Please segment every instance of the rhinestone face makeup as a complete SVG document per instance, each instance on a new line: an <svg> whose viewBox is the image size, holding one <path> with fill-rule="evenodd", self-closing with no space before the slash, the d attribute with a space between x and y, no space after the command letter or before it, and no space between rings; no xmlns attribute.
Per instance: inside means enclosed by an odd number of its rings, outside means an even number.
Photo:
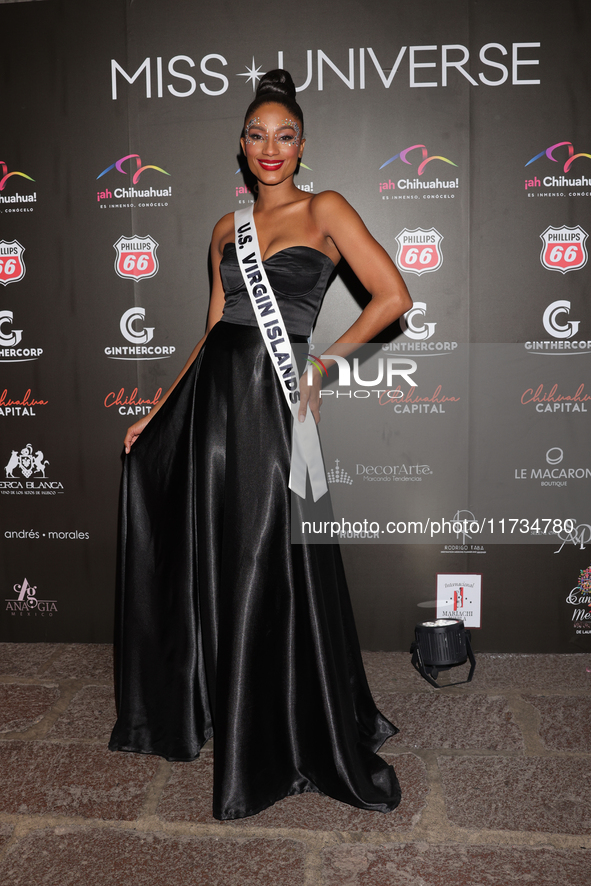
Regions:
<svg viewBox="0 0 591 886"><path fill-rule="evenodd" d="M277 144L289 147L299 146L301 141L301 131L298 123L290 119L286 119L275 128L273 135L274 140ZM268 128L265 123L261 122L260 117L255 117L248 122L245 128L245 133L244 137L246 145L250 145L268 142L269 136Z"/></svg>

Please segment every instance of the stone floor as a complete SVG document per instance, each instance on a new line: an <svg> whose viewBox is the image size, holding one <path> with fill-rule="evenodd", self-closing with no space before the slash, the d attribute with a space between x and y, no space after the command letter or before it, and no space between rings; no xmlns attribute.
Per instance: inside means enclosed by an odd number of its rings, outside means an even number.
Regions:
<svg viewBox="0 0 591 886"><path fill-rule="evenodd" d="M364 812L314 794L286 799L265 812L237 823L218 823L210 816L212 748L192 764L172 764L158 758L108 752L106 744L114 718L110 647L103 645L0 644L0 884L6 886L304 886L508 886L514 881L535 886L589 886L591 878L591 655L479 655L473 683L435 691L411 669L409 655L401 653L365 653L368 677L379 706L402 730L383 747L383 755L396 766L404 798L398 810L388 815ZM465 668L443 675L447 682L463 678Z"/></svg>

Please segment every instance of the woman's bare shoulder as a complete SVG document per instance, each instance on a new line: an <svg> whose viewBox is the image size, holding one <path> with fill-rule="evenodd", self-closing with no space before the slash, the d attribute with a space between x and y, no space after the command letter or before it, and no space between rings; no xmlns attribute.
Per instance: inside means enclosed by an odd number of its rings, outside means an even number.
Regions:
<svg viewBox="0 0 591 886"><path fill-rule="evenodd" d="M346 199L338 192L331 190L327 190L314 195L311 199L309 205L310 211L317 225L324 230L328 224L332 223L337 218L341 220L358 218L358 214Z"/></svg>

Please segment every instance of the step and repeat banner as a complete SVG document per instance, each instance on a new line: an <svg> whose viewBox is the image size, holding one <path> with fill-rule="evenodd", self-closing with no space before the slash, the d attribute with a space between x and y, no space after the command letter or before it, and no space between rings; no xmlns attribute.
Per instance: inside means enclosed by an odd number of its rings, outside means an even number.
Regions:
<svg viewBox="0 0 591 886"><path fill-rule="evenodd" d="M1 2L3 91L0 163L0 640L106 642L112 639L119 484L124 430L160 400L204 330L210 284L208 253L212 227L221 216L254 200L238 148L243 116L262 73L277 66L291 71L305 116L306 149L296 182L304 192L336 189L349 200L400 268L415 302L410 312L328 381L323 398L322 440L334 514L313 514L301 531L313 542L341 541L362 643L367 649L408 649L416 622L455 612L476 628L476 648L489 651L572 652L591 649L591 452L591 318L588 251L591 228L591 133L588 92L591 21L587 3L449 1L301 2L287 12L266 0L254 6L149 0ZM370 297L343 261L334 276L317 323L311 352L320 358L357 316Z"/></svg>

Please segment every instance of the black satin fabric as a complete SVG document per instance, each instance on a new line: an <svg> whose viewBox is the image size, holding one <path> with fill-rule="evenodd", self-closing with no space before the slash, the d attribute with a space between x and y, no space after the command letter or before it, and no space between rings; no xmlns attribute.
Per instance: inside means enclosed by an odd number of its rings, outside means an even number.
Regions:
<svg viewBox="0 0 591 886"><path fill-rule="evenodd" d="M193 760L206 740L214 735L214 816L219 819L241 818L259 812L285 796L315 790L359 808L388 812L400 803L400 790L393 768L375 753L385 740L398 731L375 707L365 676L338 545L291 544L289 474L291 418L258 328L220 321L212 330L198 359L139 438L125 460L121 504L121 538L116 653L116 688L118 717L109 745L110 749L162 755L169 760Z"/></svg>
<svg viewBox="0 0 591 886"><path fill-rule="evenodd" d="M280 306L283 320L290 333L308 336L318 313L330 276L334 270L334 265L330 258L316 249L306 246L293 246L279 251L264 261L265 270ZM235 244L231 242L226 244L220 268L225 294L224 321L258 327L249 295L245 287L237 258Z"/></svg>

